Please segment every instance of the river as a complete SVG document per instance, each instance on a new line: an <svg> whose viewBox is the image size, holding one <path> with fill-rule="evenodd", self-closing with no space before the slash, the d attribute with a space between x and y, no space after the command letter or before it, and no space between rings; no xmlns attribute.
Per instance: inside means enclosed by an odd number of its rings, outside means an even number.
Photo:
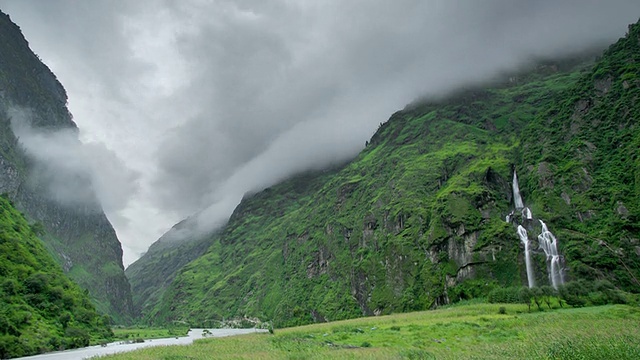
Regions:
<svg viewBox="0 0 640 360"><path fill-rule="evenodd" d="M181 345L186 345L190 344L195 340L203 338L222 337L268 331L263 329L207 329L211 334L203 335L204 329L191 329L187 336L175 338L169 338L146 340L142 343L132 343L116 342L110 343L105 346L99 345L76 349L49 353L25 357L15 358L21 360L78 360L87 359L96 356L106 355L131 351L142 348L156 346Z"/></svg>

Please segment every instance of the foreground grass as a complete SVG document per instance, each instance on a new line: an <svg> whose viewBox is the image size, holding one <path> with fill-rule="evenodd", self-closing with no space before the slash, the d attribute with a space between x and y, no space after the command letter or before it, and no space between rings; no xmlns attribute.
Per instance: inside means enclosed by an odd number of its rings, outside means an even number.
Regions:
<svg viewBox="0 0 640 360"><path fill-rule="evenodd" d="M133 340L140 339L145 340L150 339L167 338L177 336L186 336L189 330L188 327L178 328L160 328L138 327L128 327L126 328L116 328L112 329L114 334L114 340Z"/></svg>
<svg viewBox="0 0 640 360"><path fill-rule="evenodd" d="M452 307L440 310L364 318L276 330L274 334L255 334L197 341L193 345L152 348L106 357L113 360L146 359L176 360L181 359L433 359L597 359L640 359L640 308L623 305L527 312L527 306L503 304L479 304ZM499 307L506 308L506 314L499 314Z"/></svg>

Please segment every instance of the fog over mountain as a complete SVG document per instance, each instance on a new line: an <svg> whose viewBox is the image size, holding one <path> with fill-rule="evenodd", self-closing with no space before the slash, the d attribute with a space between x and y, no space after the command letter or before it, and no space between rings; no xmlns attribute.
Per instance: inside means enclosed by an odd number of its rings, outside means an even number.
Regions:
<svg viewBox="0 0 640 360"><path fill-rule="evenodd" d="M34 161L34 172L29 180L45 187L46 194L60 203L73 207L78 206L90 207L98 210L102 209L116 217L119 211L126 207L130 198L137 190L137 180L140 175L125 165L123 161L101 143L79 141L76 129L51 130L34 127L32 123L32 113L27 109L16 107L9 110L12 130L17 137L20 144Z"/></svg>
<svg viewBox="0 0 640 360"><path fill-rule="evenodd" d="M102 183L98 195L123 244L126 265L132 261L173 224L198 211L200 228L206 229L228 217L245 192L260 189L299 171L319 168L353 157L388 116L419 96L439 96L464 85L486 80L500 72L515 69L533 58L559 56L614 42L640 15L640 3L636 0L502 0L468 1L433 0L275 1L176 1L142 0L136 1L0 0L0 6L22 29L33 50L48 64L69 92L69 106L80 129L81 140L101 149L93 159L103 166L88 167L94 183Z"/></svg>

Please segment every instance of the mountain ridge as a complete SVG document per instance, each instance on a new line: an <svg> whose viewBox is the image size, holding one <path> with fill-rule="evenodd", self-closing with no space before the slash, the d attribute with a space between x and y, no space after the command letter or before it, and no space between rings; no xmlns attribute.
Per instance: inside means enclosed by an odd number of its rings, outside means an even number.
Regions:
<svg viewBox="0 0 640 360"><path fill-rule="evenodd" d="M112 227L97 201L91 203L66 205L56 200L47 190L49 180L37 172L49 165L31 157L14 131L12 122L27 121L29 126L45 134L67 131L75 135L77 142L77 128L66 106L67 98L66 92L53 73L30 49L18 26L13 23L8 14L0 13L0 193L6 193L16 205L32 221L40 223L46 231L42 237L48 248L71 277L83 287L89 289L91 296L99 310L112 316L116 321L125 322L130 321L133 311L129 284L125 276L122 261L122 248ZM76 191L92 192L90 185L85 179L79 179L84 182ZM18 119L18 114L23 115L26 119Z"/></svg>

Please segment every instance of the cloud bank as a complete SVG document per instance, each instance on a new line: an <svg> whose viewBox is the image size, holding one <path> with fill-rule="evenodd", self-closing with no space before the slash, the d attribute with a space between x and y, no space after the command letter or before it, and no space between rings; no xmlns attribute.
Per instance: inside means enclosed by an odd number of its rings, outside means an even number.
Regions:
<svg viewBox="0 0 640 360"><path fill-rule="evenodd" d="M15 107L9 109L8 114L11 121L11 128L17 138L20 145L33 160L33 167L28 180L37 186L43 186L47 195L60 204L68 206L101 209L115 217L127 206L130 198L137 190L137 181L139 174L127 167L115 154L100 143L83 143L79 141L76 129L55 130L34 127L31 122L32 117L29 110Z"/></svg>
<svg viewBox="0 0 640 360"><path fill-rule="evenodd" d="M268 186L294 173L348 159L359 152L381 121L419 96L438 96L468 84L481 82L501 72L515 69L533 58L567 55L595 45L603 46L624 35L627 25L638 20L640 4L637 0L502 0L468 1L433 0L275 1L103 1L81 2L66 0L35 2L0 0L0 6L20 25L34 49L54 71L69 92L70 108L85 140L103 141L126 165L140 173L139 187L120 214L128 221L112 221L124 246L127 264L173 224L198 211L201 226L208 228L227 218L245 192Z"/></svg>

